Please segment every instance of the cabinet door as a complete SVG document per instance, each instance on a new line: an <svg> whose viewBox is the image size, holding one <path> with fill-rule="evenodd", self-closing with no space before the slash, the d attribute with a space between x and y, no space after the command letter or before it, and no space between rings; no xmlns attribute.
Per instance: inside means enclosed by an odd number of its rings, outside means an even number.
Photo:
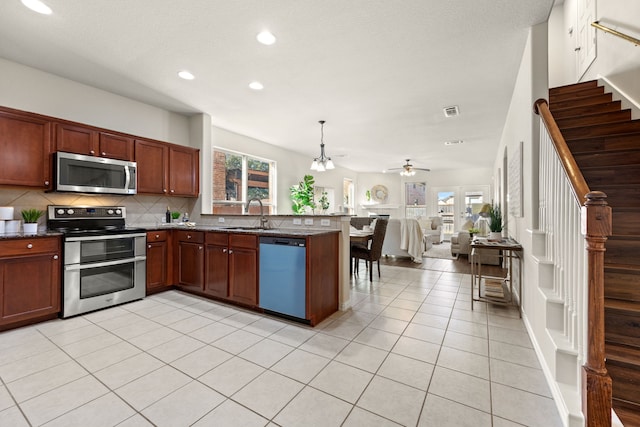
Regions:
<svg viewBox="0 0 640 427"><path fill-rule="evenodd" d="M0 270L2 274L0 278L0 308L1 312L0 325L23 321L45 315L57 313L60 309L60 260L57 254L44 254L12 258L5 258L0 261Z"/></svg>
<svg viewBox="0 0 640 427"><path fill-rule="evenodd" d="M199 193L199 151L188 147L180 147L172 146L169 150L169 191L170 195L181 196L186 196L197 197Z"/></svg>
<svg viewBox="0 0 640 427"><path fill-rule="evenodd" d="M212 245L206 245L205 268L205 293L218 297L224 298L228 298L228 249L226 246Z"/></svg>
<svg viewBox="0 0 640 427"><path fill-rule="evenodd" d="M98 145L98 135L96 131L90 128L68 124L56 123L56 151L61 151L78 154L87 155L97 155Z"/></svg>
<svg viewBox="0 0 640 427"><path fill-rule="evenodd" d="M0 110L0 184L49 188L51 180L51 164L50 155L52 151L51 126L50 122L34 117Z"/></svg>
<svg viewBox="0 0 640 427"><path fill-rule="evenodd" d="M99 155L103 157L131 161L134 159L134 146L133 139L128 137L108 133L104 132L100 132L99 137L99 146L100 150Z"/></svg>
<svg viewBox="0 0 640 427"><path fill-rule="evenodd" d="M161 242L151 242L147 244L146 275L146 288L148 292L168 285L167 276L168 245L165 240Z"/></svg>
<svg viewBox="0 0 640 427"><path fill-rule="evenodd" d="M137 163L137 191L140 193L166 194L168 191L168 145L142 140L135 140L135 159Z"/></svg>
<svg viewBox="0 0 640 427"><path fill-rule="evenodd" d="M229 288L230 298L241 303L249 305L257 305L257 251L250 249L232 248L229 251Z"/></svg>
<svg viewBox="0 0 640 427"><path fill-rule="evenodd" d="M178 244L178 281L179 285L191 287L199 290L203 290L204 256L203 243L193 243L181 241Z"/></svg>

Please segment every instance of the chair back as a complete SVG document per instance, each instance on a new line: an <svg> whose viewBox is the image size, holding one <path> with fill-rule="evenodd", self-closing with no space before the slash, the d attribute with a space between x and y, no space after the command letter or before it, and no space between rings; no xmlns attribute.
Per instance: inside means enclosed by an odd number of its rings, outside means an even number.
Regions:
<svg viewBox="0 0 640 427"><path fill-rule="evenodd" d="M379 260L382 254L382 249L388 223L388 219L377 219L374 231L372 237L370 251L370 260L375 261Z"/></svg>
<svg viewBox="0 0 640 427"><path fill-rule="evenodd" d="M350 220L350 225L354 227L359 230L362 230L365 225L370 225L371 223L375 218L369 217L351 217Z"/></svg>

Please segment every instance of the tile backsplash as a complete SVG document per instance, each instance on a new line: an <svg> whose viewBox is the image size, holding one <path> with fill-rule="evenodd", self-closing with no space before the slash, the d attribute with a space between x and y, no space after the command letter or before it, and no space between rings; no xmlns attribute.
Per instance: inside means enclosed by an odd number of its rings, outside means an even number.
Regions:
<svg viewBox="0 0 640 427"><path fill-rule="evenodd" d="M40 190L17 189L0 189L0 206L14 206L14 219L22 219L20 210L34 208L46 211L48 205L64 205L117 206L125 206L127 214L126 224L130 226L154 226L160 224L164 216L168 205L171 211L187 212L192 216L192 211L197 199L148 195L123 196L119 195L98 195L78 193L58 193L52 192L48 193ZM46 215L39 219L39 228L46 228Z"/></svg>

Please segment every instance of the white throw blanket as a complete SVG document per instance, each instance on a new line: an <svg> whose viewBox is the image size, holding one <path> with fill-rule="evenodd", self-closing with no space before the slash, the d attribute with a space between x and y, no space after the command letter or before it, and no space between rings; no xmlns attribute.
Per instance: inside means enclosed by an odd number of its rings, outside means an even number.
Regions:
<svg viewBox="0 0 640 427"><path fill-rule="evenodd" d="M413 262L419 263L423 262L422 256L423 252L423 232L417 220L413 219L401 219L400 224L401 228L400 239L400 248L407 251L412 258Z"/></svg>

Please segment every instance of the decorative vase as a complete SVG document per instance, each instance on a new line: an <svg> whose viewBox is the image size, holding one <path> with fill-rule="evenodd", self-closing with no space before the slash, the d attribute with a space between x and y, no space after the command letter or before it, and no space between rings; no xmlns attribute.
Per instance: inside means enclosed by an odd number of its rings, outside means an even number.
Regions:
<svg viewBox="0 0 640 427"><path fill-rule="evenodd" d="M501 241L502 239L502 232L490 232L489 235L488 239L494 241Z"/></svg>
<svg viewBox="0 0 640 427"><path fill-rule="evenodd" d="M24 234L37 234L38 224L36 223L24 223L23 226L23 230Z"/></svg>

